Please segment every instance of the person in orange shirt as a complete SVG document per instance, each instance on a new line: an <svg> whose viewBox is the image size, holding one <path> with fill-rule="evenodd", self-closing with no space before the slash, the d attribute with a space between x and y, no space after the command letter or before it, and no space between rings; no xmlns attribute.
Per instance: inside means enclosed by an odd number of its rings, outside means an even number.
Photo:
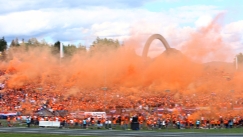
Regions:
<svg viewBox="0 0 243 137"><path fill-rule="evenodd" d="M82 127L83 123L82 125L83 121L84 120L80 119L79 120L78 122L80 126L82 129Z"/></svg>
<svg viewBox="0 0 243 137"><path fill-rule="evenodd" d="M210 129L211 128L210 124L210 120L208 118L206 121L206 128Z"/></svg>
<svg viewBox="0 0 243 137"><path fill-rule="evenodd" d="M211 123L211 127L214 128L215 126L215 120L213 119L209 122Z"/></svg>
<svg viewBox="0 0 243 137"><path fill-rule="evenodd" d="M126 130L128 129L129 120L129 117L127 117L129 116L125 117L124 126L123 124L124 130Z"/></svg>
<svg viewBox="0 0 243 137"><path fill-rule="evenodd" d="M139 122L139 129L143 129L144 122L143 124L144 121L142 120L140 121Z"/></svg>
<svg viewBox="0 0 243 137"><path fill-rule="evenodd" d="M12 126L15 126L17 119L15 116L12 118Z"/></svg>
<svg viewBox="0 0 243 137"><path fill-rule="evenodd" d="M194 126L193 123L193 120L191 118L189 121L189 126L191 130Z"/></svg>
<svg viewBox="0 0 243 137"><path fill-rule="evenodd" d="M78 119L74 118L76 119L73 120L74 122L75 127L78 127Z"/></svg>
<svg viewBox="0 0 243 137"><path fill-rule="evenodd" d="M224 119L224 122L225 128L228 128L228 120L226 119Z"/></svg>
<svg viewBox="0 0 243 137"><path fill-rule="evenodd" d="M155 120L154 119L152 127L153 129L154 130L157 126L157 121Z"/></svg>
<svg viewBox="0 0 243 137"><path fill-rule="evenodd" d="M152 125L151 127L152 123L152 122L149 118L147 121L147 128L150 129L151 129Z"/></svg>
<svg viewBox="0 0 243 137"><path fill-rule="evenodd" d="M11 127L11 119L9 115L7 118L8 127Z"/></svg>
<svg viewBox="0 0 243 137"><path fill-rule="evenodd" d="M112 125L113 123L113 128L115 129L116 128L116 124L117 118L113 118Z"/></svg>
<svg viewBox="0 0 243 137"><path fill-rule="evenodd" d="M125 121L121 120L120 124L122 128L123 130L124 128L124 122Z"/></svg>
<svg viewBox="0 0 243 137"><path fill-rule="evenodd" d="M220 126L220 120L217 120L217 128L221 127Z"/></svg>
<svg viewBox="0 0 243 137"><path fill-rule="evenodd" d="M91 118L91 122L90 120L91 124L91 129L94 129L95 125L95 120L92 116Z"/></svg>

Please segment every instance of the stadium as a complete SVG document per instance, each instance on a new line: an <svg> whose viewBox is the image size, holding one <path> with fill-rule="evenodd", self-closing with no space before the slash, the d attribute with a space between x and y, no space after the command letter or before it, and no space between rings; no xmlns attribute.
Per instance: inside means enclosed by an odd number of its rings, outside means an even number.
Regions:
<svg viewBox="0 0 243 137"><path fill-rule="evenodd" d="M31 136L41 137L46 136L87 136L91 137L102 136L211 136L243 136L243 92L242 88L243 70L243 54L239 53L242 45L242 23L239 21L222 25L221 21L222 15L221 10L211 11L209 15L214 17L212 19L204 18L203 14L195 10L208 8L204 6L200 8L193 4L193 11L187 9L188 7L165 11L153 11L157 5L163 6L166 2L159 1L141 3L129 10L128 2L120 1L110 7L101 3L92 4L79 1L71 2L59 1L61 8L56 12L53 3L41 0L26 9L4 9L4 14L0 9L0 19L17 16L28 20L23 27L8 27L0 23L4 37L0 41L0 135L4 137ZM196 20L194 14L202 15L202 19L198 19L194 28L189 22ZM79 14L85 16L84 12L90 13L85 20L79 18ZM172 18L170 23L159 18L168 16ZM151 4L153 9L141 7L144 3ZM25 18L30 12L39 17ZM40 7L40 11L34 9L43 3L48 8ZM60 17L56 21L52 20L45 24L49 18L53 18ZM180 24L175 25L182 16L189 20L182 19ZM147 17L147 21L141 19L140 13ZM19 26L14 21L11 26ZM17 37L23 37L20 42ZM100 13L105 12L108 17ZM87 21L87 23L80 25L79 24Z"/></svg>

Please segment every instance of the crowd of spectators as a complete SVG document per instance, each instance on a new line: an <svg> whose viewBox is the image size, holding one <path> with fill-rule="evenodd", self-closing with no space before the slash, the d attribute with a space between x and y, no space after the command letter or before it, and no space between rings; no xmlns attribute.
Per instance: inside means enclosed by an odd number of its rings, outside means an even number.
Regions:
<svg viewBox="0 0 243 137"><path fill-rule="evenodd" d="M141 128L147 128L151 129L172 127L177 128L197 128L201 127L206 128L231 128L235 126L242 126L243 120L242 110L243 106L243 97L241 92L235 91L232 89L224 89L225 91L217 87L216 87L214 91L206 91L201 93L183 90L168 90L157 92L155 92L148 88L139 88L136 93L134 92L126 92L116 86L109 88L105 90L101 88L91 88L81 89L73 94L69 94L67 88L62 88L63 92L53 92L57 86L50 84L43 85L29 84L19 88L7 88L8 79L6 78L0 85L1 91L0 98L1 112L17 112L17 116L8 118L9 126L13 125L17 120L21 120L20 115L31 116L31 121L33 125L38 125L38 121L44 120L48 121L60 121L63 127L70 126L94 127L94 125L99 125L98 127L110 128L110 126L121 125L125 130L130 123L133 116L137 116ZM232 75L218 70L209 71L196 82L205 84L204 83L209 80L209 75L211 79L217 79L218 83L227 84L228 81L232 79ZM91 116L75 117L69 114L81 111L97 112L102 111L107 112L108 118L95 118ZM38 115L38 111L45 109L51 112L54 116L42 116ZM70 112L64 116L55 116L55 111L65 111ZM0 71L0 75L1 77L5 75L5 71ZM221 91L225 94L220 94ZM115 110L115 112L110 111Z"/></svg>

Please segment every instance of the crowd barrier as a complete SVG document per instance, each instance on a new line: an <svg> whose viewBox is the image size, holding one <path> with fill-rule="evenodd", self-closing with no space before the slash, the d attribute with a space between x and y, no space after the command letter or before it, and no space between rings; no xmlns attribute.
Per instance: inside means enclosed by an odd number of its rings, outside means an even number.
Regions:
<svg viewBox="0 0 243 137"><path fill-rule="evenodd" d="M39 126L44 127L60 127L60 122L58 121L39 121Z"/></svg>

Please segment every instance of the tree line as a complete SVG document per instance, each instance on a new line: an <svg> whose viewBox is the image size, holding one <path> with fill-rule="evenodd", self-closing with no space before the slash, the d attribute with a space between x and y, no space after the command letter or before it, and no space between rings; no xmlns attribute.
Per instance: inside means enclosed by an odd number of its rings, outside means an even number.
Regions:
<svg viewBox="0 0 243 137"><path fill-rule="evenodd" d="M32 47L47 47L51 48L52 53L55 54L59 54L60 52L60 46L61 42L59 41L56 42L52 45L53 44L49 44L44 40L39 41L35 38L33 38L29 39L26 43L23 38L21 43L18 42L20 41L16 38L17 39L12 40L10 44L9 48L14 48L22 46L23 47L27 50ZM97 37L95 41L94 40L91 46L90 44L90 51L92 52L99 51L104 52L108 50L114 50L120 47L121 45L118 40L103 38L104 39ZM84 52L88 52L87 47L81 44L76 45L72 44L63 45L63 47L64 57L69 57L76 53L80 51ZM7 50L8 50L7 41L6 41L3 36L0 40L0 50L1 56L3 56L5 55Z"/></svg>
<svg viewBox="0 0 243 137"><path fill-rule="evenodd" d="M20 45L18 38L17 40L17 38L11 42L10 47L11 48L22 46L24 46L26 49L27 50L31 47L35 47L40 46L45 47L43 46L50 47L51 49L53 54L59 54L60 52L60 41L55 42L53 46L49 44L44 40L39 41L35 38L33 38L29 39L26 43L23 38L21 43ZM94 40L92 44L90 47L90 51L93 52L99 51L100 52L104 52L108 50L114 50L120 47L121 45L118 40L109 39L105 38L102 39L102 38L97 37L95 41ZM87 52L87 49L85 45L79 44L77 45L70 44L66 45L63 45L64 56L66 57L70 57L71 56L79 51ZM7 42L3 36L0 40L0 55L3 56L6 54L7 46ZM243 54L241 53L240 53L236 55L239 64L243 64Z"/></svg>

